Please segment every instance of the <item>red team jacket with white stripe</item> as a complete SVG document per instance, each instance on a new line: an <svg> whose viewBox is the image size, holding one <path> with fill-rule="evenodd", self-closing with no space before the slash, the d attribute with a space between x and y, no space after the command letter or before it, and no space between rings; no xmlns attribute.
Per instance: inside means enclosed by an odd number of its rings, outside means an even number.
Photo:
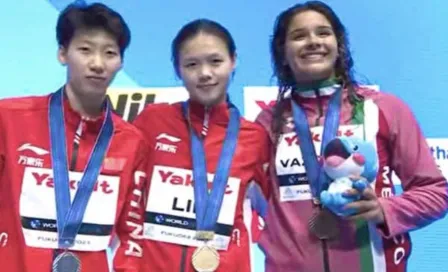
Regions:
<svg viewBox="0 0 448 272"><path fill-rule="evenodd" d="M57 244L55 197L50 150L48 112L49 96L30 97L6 99L0 101L0 267L2 271L21 272L50 272L52 266L54 250ZM88 204L80 232L72 249L80 259L83 272L102 272L109 271L106 251L112 238L117 235L121 242L116 252L114 263L115 271L138 272L142 253L140 241L143 207L141 203L141 193L145 180L146 163L144 158L146 147L138 130L114 114L113 121L115 131L94 190ZM68 159L70 170L70 191L73 197L102 124L104 116L94 121L84 121L79 114L72 110L67 100L64 103L64 110ZM79 143L79 147L74 151L75 137ZM74 136L78 129L78 136Z"/></svg>
<svg viewBox="0 0 448 272"><path fill-rule="evenodd" d="M157 271L194 272L191 262L192 254L201 243L194 239L195 233L194 195L193 188L191 155L190 140L189 129L182 112L181 103L171 104L153 104L146 107L133 123L144 133L152 150L149 154L149 190L147 198L144 232L144 249L143 272ZM267 168L269 137L261 126L242 119L237 145L231 166L226 191L217 224L215 237L213 244L220 254L220 265L217 272L250 272L250 240L243 216L243 205L247 187L253 179L266 195L268 185L266 167ZM216 169L229 119L229 112L226 104L217 105L207 110L199 104L190 101L190 119L193 127L199 135L203 134L207 168L210 187Z"/></svg>

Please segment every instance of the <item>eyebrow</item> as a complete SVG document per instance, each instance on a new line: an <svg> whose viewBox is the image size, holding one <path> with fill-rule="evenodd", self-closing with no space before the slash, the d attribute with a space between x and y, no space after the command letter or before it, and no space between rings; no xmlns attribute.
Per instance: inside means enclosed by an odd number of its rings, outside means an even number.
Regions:
<svg viewBox="0 0 448 272"><path fill-rule="evenodd" d="M94 46L97 44L86 39L82 39L78 42L81 44L85 43L86 44L91 45L89 46ZM111 48L109 47L115 48L119 48L118 45L112 43L108 43L101 47L106 48Z"/></svg>
<svg viewBox="0 0 448 272"><path fill-rule="evenodd" d="M333 31L332 27L331 26L321 25L323 26L318 26L317 29L322 30L329 30ZM299 32L305 31L305 28L297 28L293 30L288 33L288 35L289 35Z"/></svg>
<svg viewBox="0 0 448 272"><path fill-rule="evenodd" d="M198 56L188 56L184 58L183 59L184 62L193 61L203 58L223 58L222 54L218 53L212 53L210 54Z"/></svg>

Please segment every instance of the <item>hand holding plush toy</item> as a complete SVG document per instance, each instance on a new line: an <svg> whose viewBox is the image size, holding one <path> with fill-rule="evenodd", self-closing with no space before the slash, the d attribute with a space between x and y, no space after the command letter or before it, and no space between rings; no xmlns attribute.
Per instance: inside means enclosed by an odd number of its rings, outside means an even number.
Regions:
<svg viewBox="0 0 448 272"><path fill-rule="evenodd" d="M370 183L375 180L378 170L378 156L373 144L355 137L338 137L329 142L324 150L323 165L326 174L333 180L330 184L328 190L322 191L320 195L320 200L323 205L338 215L343 217L353 215L357 210L349 209L347 210L343 209L346 204L359 200L361 194ZM350 189L355 189L361 193L353 196L348 196L344 193ZM353 177L361 177L354 181Z"/></svg>

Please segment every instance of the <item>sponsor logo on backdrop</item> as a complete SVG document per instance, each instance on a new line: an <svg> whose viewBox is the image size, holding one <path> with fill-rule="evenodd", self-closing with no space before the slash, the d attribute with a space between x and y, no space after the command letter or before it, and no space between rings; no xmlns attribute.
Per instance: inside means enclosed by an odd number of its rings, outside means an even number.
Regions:
<svg viewBox="0 0 448 272"><path fill-rule="evenodd" d="M168 87L164 88L109 88L107 94L116 113L120 115L125 121L132 121L144 109L146 105L154 103L174 103L188 99L188 94L184 87Z"/></svg>
<svg viewBox="0 0 448 272"><path fill-rule="evenodd" d="M428 139L427 139L430 150L430 151L438 166L442 173L445 177L448 177L448 138L430 138Z"/></svg>

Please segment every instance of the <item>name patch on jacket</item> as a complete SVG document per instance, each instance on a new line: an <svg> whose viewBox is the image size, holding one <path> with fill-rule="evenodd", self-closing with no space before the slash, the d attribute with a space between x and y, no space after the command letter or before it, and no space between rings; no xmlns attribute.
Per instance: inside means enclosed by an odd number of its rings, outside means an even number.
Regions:
<svg viewBox="0 0 448 272"><path fill-rule="evenodd" d="M58 248L58 241L54 184L52 169L30 167L26 167L24 171L21 196L20 197L20 212L22 227L26 245L31 247L48 248ZM119 177L115 176L111 176L99 175L98 179L88 203L81 227L75 240L75 245L70 249L82 251L99 251L107 249L110 241L110 237L116 217L117 203L119 192ZM69 184L71 200L72 202L83 173L77 172L69 172Z"/></svg>
<svg viewBox="0 0 448 272"><path fill-rule="evenodd" d="M195 239L196 231L196 227L193 180L193 174L191 170L187 169L159 166L154 166L146 209L144 228L144 236L148 239L183 245L196 247L201 245L201 242ZM229 177L215 232L214 240L210 244L220 250L226 250L228 246L233 226L240 185L240 179L233 177ZM209 189L211 187L213 178L213 174L208 174Z"/></svg>
<svg viewBox="0 0 448 272"><path fill-rule="evenodd" d="M308 200L312 200L312 195L308 179L306 175L304 162L300 148L300 141L295 132L280 135L279 143L276 154L275 164L279 185L280 201L282 202ZM344 126L339 126L338 136L354 136L362 138L364 134L363 129L364 125L348 125ZM316 153L319 157L322 143L323 126L311 127L311 133Z"/></svg>

